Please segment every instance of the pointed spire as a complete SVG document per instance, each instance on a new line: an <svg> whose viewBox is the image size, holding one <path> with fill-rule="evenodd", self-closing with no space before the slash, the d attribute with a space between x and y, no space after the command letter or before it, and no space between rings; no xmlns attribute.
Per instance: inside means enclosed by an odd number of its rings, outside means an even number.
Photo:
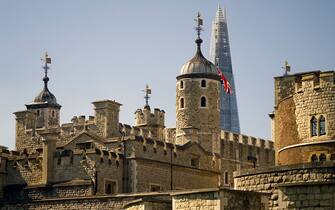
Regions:
<svg viewBox="0 0 335 210"><path fill-rule="evenodd" d="M222 10L219 4L218 3L218 8L216 14L215 21L218 22L226 22L226 8L224 8L224 11Z"/></svg>

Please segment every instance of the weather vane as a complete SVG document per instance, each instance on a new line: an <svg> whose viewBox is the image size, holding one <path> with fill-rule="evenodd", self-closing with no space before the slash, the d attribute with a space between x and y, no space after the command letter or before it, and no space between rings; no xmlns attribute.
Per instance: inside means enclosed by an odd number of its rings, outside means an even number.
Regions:
<svg viewBox="0 0 335 210"><path fill-rule="evenodd" d="M203 29L203 18L202 20L201 16L200 12L198 12L197 17L197 18L193 20L197 22L196 28L195 26L195 30L197 31L198 38L200 38L200 34Z"/></svg>
<svg viewBox="0 0 335 210"><path fill-rule="evenodd" d="M146 86L145 90L141 90L144 92L145 92L145 94L144 98L146 102L146 106L149 106L148 101L149 103L150 96L149 96L151 93L151 87L150 89L148 84L146 84Z"/></svg>
<svg viewBox="0 0 335 210"><path fill-rule="evenodd" d="M44 66L42 67L45 71L45 78L47 78L48 70L51 68L47 65L50 64L51 64L51 58L49 57L47 52L46 51L43 58L40 58L42 59L40 60L44 62Z"/></svg>
<svg viewBox="0 0 335 210"><path fill-rule="evenodd" d="M289 61L285 60L284 67L280 67L285 70L285 74L283 75L288 75L288 71L289 73L291 71L291 67L288 62Z"/></svg>

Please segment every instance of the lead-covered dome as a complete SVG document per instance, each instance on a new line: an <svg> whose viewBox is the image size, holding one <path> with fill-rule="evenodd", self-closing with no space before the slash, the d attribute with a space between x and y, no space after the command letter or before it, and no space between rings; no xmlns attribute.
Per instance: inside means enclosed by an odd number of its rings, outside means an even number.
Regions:
<svg viewBox="0 0 335 210"><path fill-rule="evenodd" d="M35 108L50 107L54 107L59 108L62 106L58 104L57 101L56 97L49 91L47 84L49 80L49 79L46 75L43 79L44 83L44 87L42 91L35 97L34 101L28 104L26 104L27 108Z"/></svg>
<svg viewBox="0 0 335 210"><path fill-rule="evenodd" d="M197 51L194 57L182 66L180 73L181 75L190 74L199 74L197 73L206 74L212 74L217 75L217 71L215 65L204 57L201 51L201 47L200 46L202 42L203 41L199 38L195 41L197 44Z"/></svg>
<svg viewBox="0 0 335 210"><path fill-rule="evenodd" d="M50 105L55 105L57 104L58 106L56 98L48 89L45 89L39 93L38 96L35 97L34 102L35 103L48 103Z"/></svg>

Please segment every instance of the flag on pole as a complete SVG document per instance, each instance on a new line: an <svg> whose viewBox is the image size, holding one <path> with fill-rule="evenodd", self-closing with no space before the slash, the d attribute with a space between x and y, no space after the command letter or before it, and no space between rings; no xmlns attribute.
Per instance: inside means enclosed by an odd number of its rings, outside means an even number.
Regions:
<svg viewBox="0 0 335 210"><path fill-rule="evenodd" d="M148 94L152 94L151 89L150 90L148 83L146 86L146 93Z"/></svg>
<svg viewBox="0 0 335 210"><path fill-rule="evenodd" d="M218 67L217 69L218 75L220 76L221 80L223 83L224 91L228 94L232 94L232 90L231 86L229 82L226 78L222 72Z"/></svg>

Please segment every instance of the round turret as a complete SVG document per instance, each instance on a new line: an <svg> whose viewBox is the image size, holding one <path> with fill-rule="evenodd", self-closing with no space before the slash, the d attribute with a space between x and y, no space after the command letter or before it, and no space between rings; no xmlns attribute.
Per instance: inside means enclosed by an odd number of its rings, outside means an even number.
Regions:
<svg viewBox="0 0 335 210"><path fill-rule="evenodd" d="M271 115L273 122L273 135L276 151L276 160L278 165L296 164L301 163L312 162L329 161L335 159L335 126L334 122L335 118L335 108L334 97L335 99L334 71L322 72L316 71L289 75L275 78L275 113Z"/></svg>
<svg viewBox="0 0 335 210"><path fill-rule="evenodd" d="M201 48L202 41L200 38L200 32L201 28L198 21L198 26L196 28L198 32L198 37L196 41L197 49L195 56L182 67L179 76L177 76L176 91L176 144L184 144L190 141L197 142L206 150L212 152L219 152L220 120L220 89L221 82L215 66L202 55Z"/></svg>

